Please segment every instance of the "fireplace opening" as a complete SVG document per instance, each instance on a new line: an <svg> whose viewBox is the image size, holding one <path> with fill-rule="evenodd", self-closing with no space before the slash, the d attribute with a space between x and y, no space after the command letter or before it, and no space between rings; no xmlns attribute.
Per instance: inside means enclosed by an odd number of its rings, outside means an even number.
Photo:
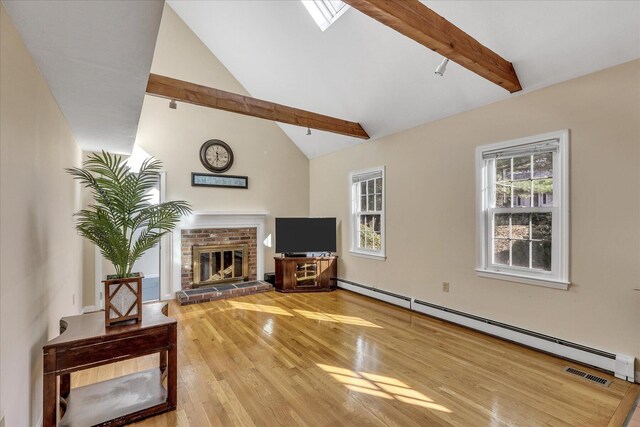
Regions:
<svg viewBox="0 0 640 427"><path fill-rule="evenodd" d="M244 244L242 245L196 245L192 246L192 260L193 282L193 287L229 282L246 281L249 277L248 266L249 262L248 251L248 245Z"/></svg>

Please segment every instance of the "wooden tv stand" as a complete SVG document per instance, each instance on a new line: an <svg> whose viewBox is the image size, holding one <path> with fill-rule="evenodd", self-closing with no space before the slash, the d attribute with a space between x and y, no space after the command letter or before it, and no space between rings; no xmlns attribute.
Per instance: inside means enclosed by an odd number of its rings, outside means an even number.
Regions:
<svg viewBox="0 0 640 427"><path fill-rule="evenodd" d="M275 290L282 293L293 292L324 292L333 290L335 287L335 278L337 275L337 256L326 256L324 257L275 257Z"/></svg>

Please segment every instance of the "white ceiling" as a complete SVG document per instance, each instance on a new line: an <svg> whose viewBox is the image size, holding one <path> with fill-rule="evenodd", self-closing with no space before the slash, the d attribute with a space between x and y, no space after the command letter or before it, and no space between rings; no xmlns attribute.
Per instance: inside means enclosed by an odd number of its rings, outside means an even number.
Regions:
<svg viewBox="0 0 640 427"><path fill-rule="evenodd" d="M115 152L130 153L134 142L163 9L164 1L106 1L102 0L82 1L23 1L3 0L4 4L31 54L46 80L82 149L91 151L104 149Z"/></svg>
<svg viewBox="0 0 640 427"><path fill-rule="evenodd" d="M324 32L320 31L300 1L208 1L168 0L169 4L249 92L252 96L361 123L373 140L402 130L514 96L497 86L453 63L449 64L445 77L435 76L434 70L442 58L437 54L353 9L349 10ZM423 1L426 5L505 58L513 63L524 89L523 93L632 60L640 57L640 2L636 1ZM305 128L279 124L307 156L311 158L364 142L358 139L317 131L307 137Z"/></svg>
<svg viewBox="0 0 640 427"><path fill-rule="evenodd" d="M351 8L326 31L321 32L299 0L209 1L168 0L171 6L253 96L361 123L373 140L402 130L503 99L515 96L451 62L444 78L432 73L442 57ZM156 0L116 1L53 1L2 0L83 149L130 153L134 141L164 3ZM424 1L424 3L514 64L525 92L632 60L640 57L640 1L591 1L571 2L549 1ZM279 124L307 156L311 158L364 142L359 139L318 131L307 137L305 128Z"/></svg>

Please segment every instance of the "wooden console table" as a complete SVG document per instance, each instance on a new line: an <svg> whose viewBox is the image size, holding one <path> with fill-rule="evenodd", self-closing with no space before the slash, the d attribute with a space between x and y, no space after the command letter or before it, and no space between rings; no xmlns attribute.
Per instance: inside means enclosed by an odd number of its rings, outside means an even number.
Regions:
<svg viewBox="0 0 640 427"><path fill-rule="evenodd" d="M337 256L327 256L325 257L275 257L275 290L281 292L314 292L331 291L337 275Z"/></svg>
<svg viewBox="0 0 640 427"><path fill-rule="evenodd" d="M43 382L43 427L66 426L120 426L146 417L175 409L177 401L177 321L166 316L167 305L163 303L143 305L142 322L105 328L105 317L103 311L62 318L60 322L60 335L47 343L43 348L44 375ZM73 389L70 388L70 373L154 353L160 353L160 367ZM167 381L166 390L162 383L166 375Z"/></svg>

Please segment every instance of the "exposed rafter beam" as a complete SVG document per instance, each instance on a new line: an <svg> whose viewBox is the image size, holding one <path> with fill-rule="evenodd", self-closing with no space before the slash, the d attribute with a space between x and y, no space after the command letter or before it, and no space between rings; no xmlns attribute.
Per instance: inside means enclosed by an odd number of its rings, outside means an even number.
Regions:
<svg viewBox="0 0 640 427"><path fill-rule="evenodd" d="M357 10L380 22L479 75L513 93L522 90L519 80L511 63L483 45L447 20L424 5L418 0L342 0Z"/></svg>
<svg viewBox="0 0 640 427"><path fill-rule="evenodd" d="M146 90L147 94L207 107L304 127L351 136L364 139L370 139L360 124L287 106L196 84L154 74L150 74Z"/></svg>

